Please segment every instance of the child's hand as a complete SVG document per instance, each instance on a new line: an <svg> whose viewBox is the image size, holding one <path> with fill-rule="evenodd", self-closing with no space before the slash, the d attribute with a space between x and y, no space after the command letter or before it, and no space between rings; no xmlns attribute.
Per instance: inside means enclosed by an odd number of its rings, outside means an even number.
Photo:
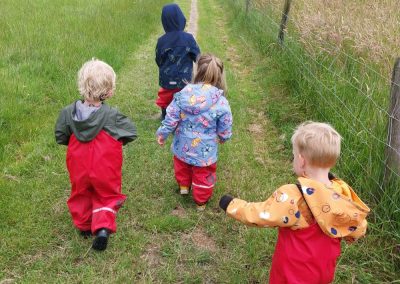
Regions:
<svg viewBox="0 0 400 284"><path fill-rule="evenodd" d="M229 195L226 195L222 196L219 202L219 204L220 208L222 208L226 213L227 208L232 200L233 200L233 197Z"/></svg>
<svg viewBox="0 0 400 284"><path fill-rule="evenodd" d="M344 236L344 240L345 240L347 244L351 244L355 242L357 240L355 238L351 237L347 237L349 236L345 237Z"/></svg>
<svg viewBox="0 0 400 284"><path fill-rule="evenodd" d="M161 135L159 135L157 139L157 141L160 146L164 146L165 145L165 141Z"/></svg>

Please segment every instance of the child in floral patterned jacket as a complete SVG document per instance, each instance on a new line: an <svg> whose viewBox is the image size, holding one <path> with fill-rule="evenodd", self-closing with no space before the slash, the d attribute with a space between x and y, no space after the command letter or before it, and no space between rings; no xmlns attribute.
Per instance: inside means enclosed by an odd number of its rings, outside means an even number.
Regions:
<svg viewBox="0 0 400 284"><path fill-rule="evenodd" d="M298 183L284 185L277 189L266 201L251 203L226 195L221 198L220 205L227 213L231 217L249 226L268 227L278 227L279 231L277 243L272 261L270 276L270 283L288 283L321 284L333 282L337 258L340 254L340 241L343 237L348 242L352 242L361 237L365 234L367 226L366 216L370 210L360 199L349 185L329 173L339 156L341 137L330 125L323 123L307 122L299 126L292 137L294 159L293 163L294 171L298 177Z"/></svg>
<svg viewBox="0 0 400 284"><path fill-rule="evenodd" d="M180 188L180 194L188 194L190 187L198 210L204 210L207 202L211 197L216 180L216 165L218 153L218 145L231 138L232 116L229 104L224 94L226 87L224 76L223 64L221 60L210 54L199 56L197 71L192 84L188 84L183 90L175 94L173 100L167 109L166 117L156 134L159 144L163 146L169 134L174 133L174 139L171 147L174 154L174 166L175 176Z"/></svg>

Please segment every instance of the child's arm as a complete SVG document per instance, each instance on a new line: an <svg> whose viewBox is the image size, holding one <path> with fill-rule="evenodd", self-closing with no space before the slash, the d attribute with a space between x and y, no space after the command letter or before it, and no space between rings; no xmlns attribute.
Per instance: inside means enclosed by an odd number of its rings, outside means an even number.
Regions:
<svg viewBox="0 0 400 284"><path fill-rule="evenodd" d="M190 47L190 54L189 52L191 59L195 62L196 62L199 55L200 55L200 51L201 52L199 47L197 43L193 37L192 38L192 43Z"/></svg>
<svg viewBox="0 0 400 284"><path fill-rule="evenodd" d="M116 126L118 133L118 135L123 144L124 145L135 140L137 137L137 133L136 128L133 122L126 116L118 112L116 118Z"/></svg>
<svg viewBox="0 0 400 284"><path fill-rule="evenodd" d="M167 108L166 110L166 114L165 118L162 122L162 124L159 128L156 133L157 139L158 144L163 145L170 134L174 132L177 126L180 119L180 115L181 111L177 104L176 100L177 94L175 94L173 100Z"/></svg>
<svg viewBox="0 0 400 284"><path fill-rule="evenodd" d="M157 66L160 67L161 65L161 55L159 51L158 44L157 45L155 51L156 56L155 59Z"/></svg>
<svg viewBox="0 0 400 284"><path fill-rule="evenodd" d="M346 242L346 243L350 244L365 236L368 224L366 220L364 219L361 224L362 225L358 226L357 230L356 230L344 238L344 239Z"/></svg>
<svg viewBox="0 0 400 284"><path fill-rule="evenodd" d="M219 205L231 217L249 226L266 227L291 227L295 225L299 222L301 214L297 205L297 201L299 200L299 195L293 187L293 185L285 185L276 190L273 195L263 202L249 202L226 195L221 198Z"/></svg>
<svg viewBox="0 0 400 284"><path fill-rule="evenodd" d="M71 134L72 134L66 122L66 114L67 116L65 109L63 109L60 113L55 126L55 138L57 143L63 145L68 145Z"/></svg>
<svg viewBox="0 0 400 284"><path fill-rule="evenodd" d="M232 134L232 125L233 121L231 112L230 107L226 99L224 99L226 105L224 107L224 111L222 115L218 118L217 125L217 133L220 143L223 143L231 138Z"/></svg>

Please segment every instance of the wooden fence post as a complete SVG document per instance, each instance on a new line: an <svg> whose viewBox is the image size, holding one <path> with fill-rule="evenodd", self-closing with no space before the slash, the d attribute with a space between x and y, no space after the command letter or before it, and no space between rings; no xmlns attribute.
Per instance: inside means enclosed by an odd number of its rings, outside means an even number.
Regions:
<svg viewBox="0 0 400 284"><path fill-rule="evenodd" d="M400 58L397 58L396 62L395 62L392 75L391 88L390 100L389 113L390 115L388 123L388 130L386 152L385 181L386 182L390 180L390 176L392 171L400 176L400 109ZM388 174L389 168L390 170Z"/></svg>
<svg viewBox="0 0 400 284"><path fill-rule="evenodd" d="M284 9L282 13L282 17L281 21L279 34L278 36L278 40L280 45L283 45L284 40L284 36L287 26L287 22L289 14L291 3L293 1L289 0L285 0L285 2Z"/></svg>
<svg viewBox="0 0 400 284"><path fill-rule="evenodd" d="M250 0L246 0L246 16L248 13L250 4Z"/></svg>

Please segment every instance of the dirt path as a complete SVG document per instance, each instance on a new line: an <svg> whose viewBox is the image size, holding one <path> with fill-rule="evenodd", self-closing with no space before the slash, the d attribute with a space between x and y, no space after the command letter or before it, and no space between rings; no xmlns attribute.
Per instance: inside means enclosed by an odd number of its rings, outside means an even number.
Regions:
<svg viewBox="0 0 400 284"><path fill-rule="evenodd" d="M197 0L193 0L191 1L190 18L188 26L188 32L191 33L196 39L198 27L198 9Z"/></svg>

